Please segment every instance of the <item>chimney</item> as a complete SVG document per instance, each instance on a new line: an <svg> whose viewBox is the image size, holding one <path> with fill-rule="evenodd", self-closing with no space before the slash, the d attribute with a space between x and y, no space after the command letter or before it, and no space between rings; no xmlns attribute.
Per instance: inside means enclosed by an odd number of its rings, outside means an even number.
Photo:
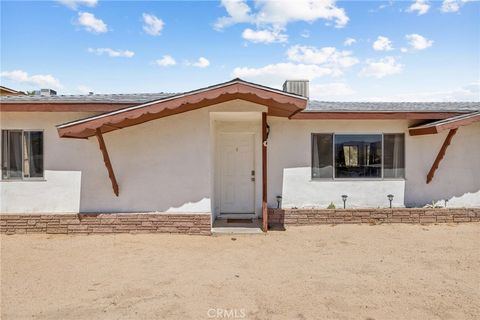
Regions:
<svg viewBox="0 0 480 320"><path fill-rule="evenodd" d="M309 98L309 80L286 80L283 85L283 91L286 92L296 94L305 97Z"/></svg>
<svg viewBox="0 0 480 320"><path fill-rule="evenodd" d="M35 95L44 96L56 96L57 94L57 92L55 90L51 89L41 89L36 91L35 90Z"/></svg>

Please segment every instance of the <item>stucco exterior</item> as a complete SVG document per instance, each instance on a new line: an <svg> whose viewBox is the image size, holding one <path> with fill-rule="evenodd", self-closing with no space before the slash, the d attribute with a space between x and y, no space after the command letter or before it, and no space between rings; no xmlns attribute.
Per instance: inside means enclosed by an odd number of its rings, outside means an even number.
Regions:
<svg viewBox="0 0 480 320"><path fill-rule="evenodd" d="M385 207L389 205L387 194L394 194L393 206L398 207L406 206L411 207L428 205L434 201L444 205L444 200L448 200L448 207L480 207L480 174L479 170L480 158L480 123L459 128L431 184L426 184L426 176L445 138L447 133L422 136L409 136L407 130L413 121L403 120L357 120L353 121L331 120L301 120L295 121L279 118L270 118L271 134L269 142L269 205L274 207L276 195L281 195L283 208L302 208L307 207L326 208L332 201L337 208L344 206L340 195L348 194L347 207L360 208L368 208ZM406 168L405 179L387 180L351 180L311 179L311 133L405 133L405 152Z"/></svg>
<svg viewBox="0 0 480 320"><path fill-rule="evenodd" d="M96 139L60 139L55 125L93 115L89 113L47 112L1 112L1 129L44 129L45 177L44 181L0 181L0 213L12 213L137 212L212 212L216 213L218 188L216 184L215 137L218 130L250 130L256 134L255 164L256 172L255 203L257 215L261 207L261 145L259 115L267 109L263 106L239 100L224 103L152 121L106 134L104 137L120 189L119 198L114 195ZM348 194L348 207L388 207L387 194L394 194L394 207L422 206L433 201L448 200L449 207L480 206L480 123L459 128L432 182L427 185L425 181L427 173L437 154L446 134L409 137L406 129L413 123L406 120L345 121L335 120L292 120L276 117L268 117L270 132L268 143L268 202L270 207L277 207L276 195L282 195L284 208L327 207L332 201L338 207L342 207L341 194ZM406 178L395 180L311 180L311 133L406 133Z"/></svg>

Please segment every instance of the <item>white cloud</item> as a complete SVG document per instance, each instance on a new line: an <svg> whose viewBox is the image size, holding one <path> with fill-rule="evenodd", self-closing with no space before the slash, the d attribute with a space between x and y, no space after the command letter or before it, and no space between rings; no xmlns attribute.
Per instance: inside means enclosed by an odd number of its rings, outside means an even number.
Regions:
<svg viewBox="0 0 480 320"><path fill-rule="evenodd" d="M410 34L405 36L405 37L408 41L411 48L415 50L423 50L429 47L431 47L434 41L433 40L429 40L422 36L418 34Z"/></svg>
<svg viewBox="0 0 480 320"><path fill-rule="evenodd" d="M403 65L397 62L394 57L387 57L377 60L367 60L366 63L367 65L360 73L361 76L370 77L374 77L379 79L386 76L400 73L403 69Z"/></svg>
<svg viewBox="0 0 480 320"><path fill-rule="evenodd" d="M94 33L104 33L108 31L107 25L100 19L97 19L92 13L84 12L79 12L78 15L78 23L84 27L87 31Z"/></svg>
<svg viewBox="0 0 480 320"><path fill-rule="evenodd" d="M221 0L222 5L226 10L228 15L218 19L215 24L215 29L221 29L228 26L239 23L251 23L257 25L268 25L281 28L285 27L288 23L298 21L313 22L319 19L324 19L330 21L335 21L336 27L342 27L346 25L349 19L343 8L336 7L336 0L298 0L294 1L288 0L279 0L275 1L261 0L256 0L254 6L257 12L253 12L245 0Z"/></svg>
<svg viewBox="0 0 480 320"><path fill-rule="evenodd" d="M163 20L162 20L151 14L143 13L142 17L144 22L143 29L147 34L154 36L156 36L160 35L162 30L163 30L164 24Z"/></svg>
<svg viewBox="0 0 480 320"><path fill-rule="evenodd" d="M417 12L418 15L422 15L427 13L429 11L430 7L430 6L427 1L423 0L417 0L412 4L411 4L407 10L407 12Z"/></svg>
<svg viewBox="0 0 480 320"><path fill-rule="evenodd" d="M295 45L291 47L287 50L287 58L291 61L307 64L315 64L324 66L332 69L337 74L341 73L341 69L348 68L358 63L360 61L355 57L354 57L350 51L340 51L333 47L315 48L316 47Z"/></svg>
<svg viewBox="0 0 480 320"><path fill-rule="evenodd" d="M176 65L176 61L172 56L168 55L164 55L162 58L155 61L158 66L162 66L163 67Z"/></svg>
<svg viewBox="0 0 480 320"><path fill-rule="evenodd" d="M405 102L409 101L420 102L446 102L450 101L471 102L480 102L480 82L476 82L449 90L439 91L424 91L405 93L387 96L378 96L370 97L366 100L373 101L392 101Z"/></svg>
<svg viewBox="0 0 480 320"><path fill-rule="evenodd" d="M329 68L311 64L297 64L288 62L286 63L270 64L259 68L239 67L235 68L232 73L232 77L237 77L271 86L280 86L285 80L294 78L312 80L323 76L332 75L333 71Z"/></svg>
<svg viewBox="0 0 480 320"><path fill-rule="evenodd" d="M77 85L77 89L76 91L80 94L89 94L90 92L94 92L93 89L87 86L83 85L79 85L78 87Z"/></svg>
<svg viewBox="0 0 480 320"><path fill-rule="evenodd" d="M372 46L374 50L381 51L388 51L393 50L392 43L392 41L387 37L382 36L378 36L376 41L374 42Z"/></svg>
<svg viewBox="0 0 480 320"><path fill-rule="evenodd" d="M20 70L14 70L12 71L6 71L0 73L0 77L16 82L32 86L39 88L45 88L62 89L63 86L58 79L49 74L44 75L40 74L30 76L27 72Z"/></svg>
<svg viewBox="0 0 480 320"><path fill-rule="evenodd" d="M309 93L310 91L310 97L314 99L326 100L330 97L342 97L351 95L356 92L347 84L342 82L332 82L334 83L320 84L310 84Z"/></svg>
<svg viewBox="0 0 480 320"><path fill-rule="evenodd" d="M356 39L352 38L346 38L343 44L345 45L343 46L350 46L357 42Z"/></svg>
<svg viewBox="0 0 480 320"><path fill-rule="evenodd" d="M197 62L193 63L191 63L191 65L197 67L201 68L205 68L209 66L210 64L209 60L204 57L200 57Z"/></svg>
<svg viewBox="0 0 480 320"><path fill-rule="evenodd" d="M79 6L83 6L94 7L97 5L98 1L99 0L58 0L58 2L66 6L71 9L76 10Z"/></svg>
<svg viewBox="0 0 480 320"><path fill-rule="evenodd" d="M287 79L306 79L311 80L325 76L332 76L334 77L342 75L345 70L360 62L350 51L340 51L333 47L329 47L319 48L308 46L295 45L290 47L286 53L289 62L270 64L260 67L238 67L233 70L232 75L238 77L273 86L277 86Z"/></svg>
<svg viewBox="0 0 480 320"><path fill-rule="evenodd" d="M441 7L441 11L445 13L457 12L460 9L461 1L455 0L444 0Z"/></svg>
<svg viewBox="0 0 480 320"><path fill-rule="evenodd" d="M135 53L133 51L125 50L116 50L109 48L90 48L89 47L88 52L100 55L106 54L110 57L124 57L129 58L133 57Z"/></svg>
<svg viewBox="0 0 480 320"><path fill-rule="evenodd" d="M268 44L269 43L280 42L280 43L288 41L288 37L286 34L282 34L280 31L260 30L256 31L248 28L243 31L242 36L245 40L250 41L254 43L264 43Z"/></svg>

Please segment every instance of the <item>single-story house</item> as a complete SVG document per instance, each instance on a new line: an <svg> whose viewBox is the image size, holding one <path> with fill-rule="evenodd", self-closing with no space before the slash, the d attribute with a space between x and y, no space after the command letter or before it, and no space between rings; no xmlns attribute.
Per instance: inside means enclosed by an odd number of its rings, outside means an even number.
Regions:
<svg viewBox="0 0 480 320"><path fill-rule="evenodd" d="M199 216L208 217L209 223L223 217L263 218L266 224L267 208L299 209L354 208L398 208L423 207L428 204L447 206L451 208L480 207L480 103L462 102L415 103L355 102L328 102L311 100L308 96L308 81L298 80L285 81L283 91L238 79L183 93L58 95L45 89L35 96L1 96L1 151L0 212L5 215L112 213L120 214L163 213L195 220Z"/></svg>

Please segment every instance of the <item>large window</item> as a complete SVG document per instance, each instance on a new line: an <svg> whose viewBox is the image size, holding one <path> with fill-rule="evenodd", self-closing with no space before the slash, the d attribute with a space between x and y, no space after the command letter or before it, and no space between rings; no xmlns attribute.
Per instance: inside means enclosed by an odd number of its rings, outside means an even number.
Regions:
<svg viewBox="0 0 480 320"><path fill-rule="evenodd" d="M405 150L404 141L404 134L312 134L312 178L326 178L351 179L362 178L366 179L370 178L377 179L385 178L389 179L404 178L405 172L405 167L404 154Z"/></svg>
<svg viewBox="0 0 480 320"><path fill-rule="evenodd" d="M6 130L2 130L1 134L2 166L2 179L7 180L24 179L39 178L43 178L44 174L43 155L43 131Z"/></svg>

